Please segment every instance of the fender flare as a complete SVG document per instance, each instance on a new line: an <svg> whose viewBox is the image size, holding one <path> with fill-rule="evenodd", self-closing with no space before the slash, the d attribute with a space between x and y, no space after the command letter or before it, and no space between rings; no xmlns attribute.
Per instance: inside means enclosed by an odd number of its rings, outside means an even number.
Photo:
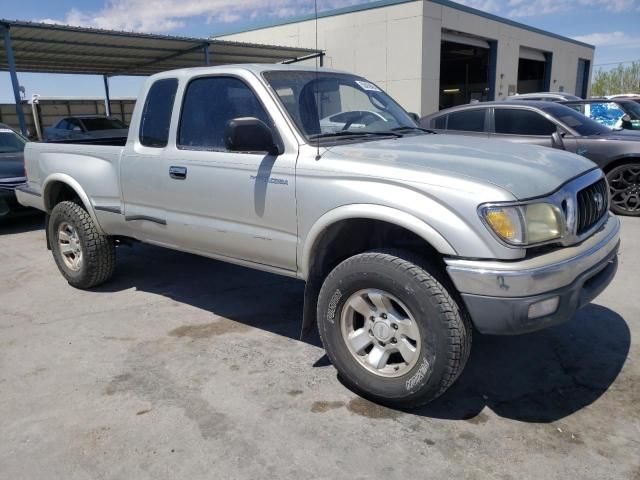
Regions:
<svg viewBox="0 0 640 480"><path fill-rule="evenodd" d="M44 205L47 213L50 213L53 207L48 201L49 189L53 183L58 182L65 184L75 191L82 202L85 209L89 214L95 225L100 235L105 233L102 229L95 213L95 210L88 196L77 180L67 174L59 173L54 173L46 178L42 185L42 193Z"/></svg>
<svg viewBox="0 0 640 480"><path fill-rule="evenodd" d="M606 164L601 168L605 173L618 166L623 164L630 163L634 160L640 160L640 153L626 153L624 154L618 155L614 157L607 159Z"/></svg>
<svg viewBox="0 0 640 480"><path fill-rule="evenodd" d="M446 239L437 231L422 220L406 212L390 207L373 204L350 204L333 209L321 216L313 225L306 236L301 253L300 268L302 278L306 280L309 278L309 272L314 248L322 234L332 225L340 221L352 219L369 219L383 221L407 229L422 238L439 252L444 255L456 255L456 251Z"/></svg>

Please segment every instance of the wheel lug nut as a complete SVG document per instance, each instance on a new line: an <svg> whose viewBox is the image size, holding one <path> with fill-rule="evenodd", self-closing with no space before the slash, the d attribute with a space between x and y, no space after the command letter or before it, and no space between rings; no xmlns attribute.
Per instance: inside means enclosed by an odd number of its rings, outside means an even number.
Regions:
<svg viewBox="0 0 640 480"><path fill-rule="evenodd" d="M391 339L391 343L395 344L397 343L397 339L395 337Z"/></svg>
<svg viewBox="0 0 640 480"><path fill-rule="evenodd" d="M368 332L370 336L373 336L373 333L371 329L368 331Z"/></svg>
<svg viewBox="0 0 640 480"><path fill-rule="evenodd" d="M396 330L398 330L398 328L399 328L397 324L393 323L395 324L392 324L392 328Z"/></svg>
<svg viewBox="0 0 640 480"><path fill-rule="evenodd" d="M382 317L380 318L387 319L387 314L385 313L384 313L380 316Z"/></svg>

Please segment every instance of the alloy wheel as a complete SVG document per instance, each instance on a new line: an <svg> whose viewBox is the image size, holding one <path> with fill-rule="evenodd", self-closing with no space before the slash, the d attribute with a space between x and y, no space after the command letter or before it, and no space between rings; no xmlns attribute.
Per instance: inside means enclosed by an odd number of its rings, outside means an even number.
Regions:
<svg viewBox="0 0 640 480"><path fill-rule="evenodd" d="M375 289L365 289L352 294L343 305L341 316L341 330L343 339L350 353L362 366L374 374L386 377L397 377L405 374L414 367L420 356L421 340L420 331L414 318L406 306L394 296L384 291Z"/></svg>

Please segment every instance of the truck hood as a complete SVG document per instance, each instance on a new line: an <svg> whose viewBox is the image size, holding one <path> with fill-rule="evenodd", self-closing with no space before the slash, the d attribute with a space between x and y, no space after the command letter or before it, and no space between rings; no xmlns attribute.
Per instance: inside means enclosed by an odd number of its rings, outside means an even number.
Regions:
<svg viewBox="0 0 640 480"><path fill-rule="evenodd" d="M410 176L414 171L436 173L467 178L498 186L508 191L518 199L524 199L544 195L552 192L571 179L596 167L593 162L583 157L557 149L463 136L440 134L416 135L330 147L330 151L337 155L354 160L363 159L363 171L375 171L375 166L393 166L403 169L407 180L416 180Z"/></svg>

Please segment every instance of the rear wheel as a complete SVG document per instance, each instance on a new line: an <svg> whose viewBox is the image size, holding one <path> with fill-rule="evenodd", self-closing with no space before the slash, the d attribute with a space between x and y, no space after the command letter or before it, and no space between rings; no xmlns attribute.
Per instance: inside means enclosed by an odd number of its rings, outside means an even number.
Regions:
<svg viewBox="0 0 640 480"><path fill-rule="evenodd" d="M397 407L413 407L429 402L444 392L457 378L463 369L469 354L471 341L471 324L443 283L436 269L404 252L390 251L375 251L354 256L337 266L326 279L320 293L318 305L318 322L322 340L328 355L347 386L361 395L379 403Z"/></svg>
<svg viewBox="0 0 640 480"><path fill-rule="evenodd" d="M623 164L612 169L607 175L607 179L609 184L611 197L611 210L615 213L621 215L636 216L640 216L640 163L635 163Z"/></svg>
<svg viewBox="0 0 640 480"><path fill-rule="evenodd" d="M48 224L48 238L54 259L61 273L72 286L84 289L92 288L108 280L113 274L115 267L115 244L111 237L100 234L88 213L79 205L70 201L65 201L58 204L53 208Z"/></svg>

